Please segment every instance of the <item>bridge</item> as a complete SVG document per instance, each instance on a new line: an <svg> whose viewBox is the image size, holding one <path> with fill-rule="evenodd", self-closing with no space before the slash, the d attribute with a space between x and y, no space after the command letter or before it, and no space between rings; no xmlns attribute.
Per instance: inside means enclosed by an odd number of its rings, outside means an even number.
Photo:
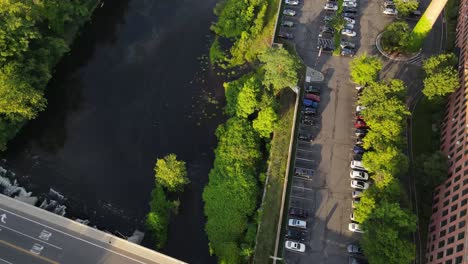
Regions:
<svg viewBox="0 0 468 264"><path fill-rule="evenodd" d="M88 264L101 263L124 264L183 264L183 262L106 233L25 203L0 194L0 264Z"/></svg>

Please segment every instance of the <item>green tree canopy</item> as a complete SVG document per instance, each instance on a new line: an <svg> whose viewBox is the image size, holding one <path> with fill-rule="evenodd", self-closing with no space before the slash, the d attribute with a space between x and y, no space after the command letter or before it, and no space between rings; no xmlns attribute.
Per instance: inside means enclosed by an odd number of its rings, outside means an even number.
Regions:
<svg viewBox="0 0 468 264"><path fill-rule="evenodd" d="M393 146L389 146L385 149L380 151L370 151L366 152L363 156L363 162L366 168L367 168L372 172L382 172L384 171L393 175L397 175L401 173L405 173L408 168L408 161L406 156L397 148Z"/></svg>
<svg viewBox="0 0 468 264"><path fill-rule="evenodd" d="M162 248L165 244L167 240L167 229L169 222L170 211L173 205L167 199L164 191L161 185L157 185L154 189L151 194L150 211L147 216L145 221L146 226L154 236L156 240L156 248Z"/></svg>
<svg viewBox="0 0 468 264"><path fill-rule="evenodd" d="M440 72L447 68L455 68L456 65L458 60L455 54L451 53L443 53L445 54L436 55L432 56L427 59L423 61L423 68L426 74L427 75L428 75Z"/></svg>
<svg viewBox="0 0 468 264"><path fill-rule="evenodd" d="M394 52L404 52L408 51L409 40L411 31L408 24L404 21L396 21L386 26L386 27L382 35L381 40L382 48L387 52L393 53Z"/></svg>
<svg viewBox="0 0 468 264"><path fill-rule="evenodd" d="M457 59L455 55L451 53L447 54L442 54L430 57L429 59L425 60L423 64L423 68L426 74L424 81L423 93L429 100L434 99L442 97L454 91L459 85L458 75L456 70L454 66L456 65Z"/></svg>
<svg viewBox="0 0 468 264"><path fill-rule="evenodd" d="M379 58L365 55L360 55L362 56L357 57L351 61L349 65L350 69L350 73L352 81L358 84L363 85L367 85L377 81L378 76L383 67L382 63Z"/></svg>
<svg viewBox="0 0 468 264"><path fill-rule="evenodd" d="M409 15L412 12L417 10L419 5L419 2L415 0L395 0L394 3L399 15L405 17Z"/></svg>
<svg viewBox="0 0 468 264"><path fill-rule="evenodd" d="M228 0L221 6L219 6L215 13L217 13L219 16L218 22L212 26L212 30L217 34L228 38L239 37L241 33L248 30L252 25L257 13L258 13L261 8L262 0L248 0L244 1L234 0Z"/></svg>
<svg viewBox="0 0 468 264"><path fill-rule="evenodd" d="M156 182L166 188L167 190L175 192L178 191L182 191L185 185L187 185L190 181L187 177L187 173L186 166L185 162L177 160L177 156L174 154L170 154L161 159L157 159L156 164L154 170L156 174Z"/></svg>
<svg viewBox="0 0 468 264"><path fill-rule="evenodd" d="M265 71L264 75L263 82L266 87L272 87L274 92L277 93L282 89L288 87L293 87L297 86L298 80L298 72L300 65L296 58L291 55L288 51L282 48L270 48L259 56L259 60L263 63L262 69Z"/></svg>
<svg viewBox="0 0 468 264"><path fill-rule="evenodd" d="M406 93L406 88L402 80L397 79L393 79L388 83L378 82L374 82L367 86L364 90L359 100L360 104L371 108L373 104L379 103L387 100L395 96L398 99L403 99Z"/></svg>
<svg viewBox="0 0 468 264"><path fill-rule="evenodd" d="M428 189L431 189L442 183L446 178L447 180L448 162L447 158L442 152L438 151L428 155L429 154L424 154L416 158L416 172L425 176L419 178L422 180L418 183Z"/></svg>
<svg viewBox="0 0 468 264"><path fill-rule="evenodd" d="M275 127L276 123L278 119L277 113L275 111L272 107L268 107L268 108L263 109L258 113L258 117L253 121L253 128L259 133L261 137L265 138L269 138Z"/></svg>
<svg viewBox="0 0 468 264"><path fill-rule="evenodd" d="M261 87L261 82L255 77L251 77L245 82L238 95L237 104L236 115L240 117L246 118L250 116L258 107L259 103L259 99Z"/></svg>

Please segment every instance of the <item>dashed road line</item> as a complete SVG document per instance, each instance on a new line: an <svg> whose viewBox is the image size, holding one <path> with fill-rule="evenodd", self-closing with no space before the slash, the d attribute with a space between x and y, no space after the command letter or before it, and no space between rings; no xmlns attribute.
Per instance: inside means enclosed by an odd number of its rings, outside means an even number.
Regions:
<svg viewBox="0 0 468 264"><path fill-rule="evenodd" d="M4 225L0 225L0 227L4 227L3 228L11 231L34 240L46 245L53 247L57 249L62 250L62 248L57 246L44 241L39 239L23 233L14 229L8 227Z"/></svg>

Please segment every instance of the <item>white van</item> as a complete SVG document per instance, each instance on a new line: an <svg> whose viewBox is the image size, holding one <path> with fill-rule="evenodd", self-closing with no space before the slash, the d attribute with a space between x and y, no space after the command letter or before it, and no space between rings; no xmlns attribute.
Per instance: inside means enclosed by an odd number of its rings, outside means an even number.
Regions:
<svg viewBox="0 0 468 264"><path fill-rule="evenodd" d="M367 171L367 170L363 165L361 161L354 160L352 161L351 162L350 166L352 169L363 170Z"/></svg>

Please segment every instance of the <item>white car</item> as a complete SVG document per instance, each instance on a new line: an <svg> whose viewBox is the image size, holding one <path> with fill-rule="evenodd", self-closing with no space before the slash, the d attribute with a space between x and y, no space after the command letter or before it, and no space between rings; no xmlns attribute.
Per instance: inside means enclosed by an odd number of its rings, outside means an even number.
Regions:
<svg viewBox="0 0 468 264"><path fill-rule="evenodd" d="M343 7L355 7L353 8L357 7L357 3L356 2L346 1L344 2L343 3Z"/></svg>
<svg viewBox="0 0 468 264"><path fill-rule="evenodd" d="M369 183L363 181L353 180L352 179L350 186L355 189L360 189L364 190L369 188Z"/></svg>
<svg viewBox="0 0 468 264"><path fill-rule="evenodd" d="M336 4L330 3L326 3L324 7L325 10L332 11L336 11L338 10L338 6Z"/></svg>
<svg viewBox="0 0 468 264"><path fill-rule="evenodd" d="M289 250L300 252L305 252L305 245L302 243L286 240L285 244L285 248Z"/></svg>
<svg viewBox="0 0 468 264"><path fill-rule="evenodd" d="M296 14L296 11L291 9L285 9L283 12L284 15L293 16L297 15Z"/></svg>
<svg viewBox="0 0 468 264"><path fill-rule="evenodd" d="M350 223L348 226L349 231L350 231L358 233L364 233L364 232L359 224L354 223Z"/></svg>
<svg viewBox="0 0 468 264"><path fill-rule="evenodd" d="M351 18L345 17L342 18L344 19L346 23L351 24L355 24L355 20Z"/></svg>
<svg viewBox="0 0 468 264"><path fill-rule="evenodd" d="M285 4L287 5L291 5L294 6L299 5L299 0L285 0Z"/></svg>
<svg viewBox="0 0 468 264"><path fill-rule="evenodd" d="M368 173L367 173L363 171L353 170L350 172L350 176L352 179L363 180L368 180L369 178Z"/></svg>
<svg viewBox="0 0 468 264"><path fill-rule="evenodd" d="M356 112L359 112L367 108L365 106L361 106L359 105L357 106L356 107Z"/></svg>
<svg viewBox="0 0 468 264"><path fill-rule="evenodd" d="M358 245L355 244L351 244L347 246L347 252L353 254L357 254L362 255L363 253L363 252L362 248Z"/></svg>
<svg viewBox="0 0 468 264"><path fill-rule="evenodd" d="M352 193L352 198L357 198L361 196L362 194L362 192L357 190L353 190Z"/></svg>
<svg viewBox="0 0 468 264"><path fill-rule="evenodd" d="M353 169L359 170L363 170L367 171L367 169L363 166L362 162L357 160L353 160L352 162L351 160L350 168Z"/></svg>
<svg viewBox="0 0 468 264"><path fill-rule="evenodd" d="M390 15L397 15L398 13L399 12L395 9L391 8L386 8L383 10L383 14Z"/></svg>
<svg viewBox="0 0 468 264"><path fill-rule="evenodd" d="M291 227L293 227L305 229L307 226L307 225L306 221L295 219L289 219L288 224Z"/></svg>
<svg viewBox="0 0 468 264"><path fill-rule="evenodd" d="M344 25L345 30L346 29L354 29L354 24L348 24L350 23Z"/></svg>
<svg viewBox="0 0 468 264"><path fill-rule="evenodd" d="M341 34L347 36L351 37L355 37L356 36L356 32L352 30L347 29L343 29L341 32Z"/></svg>

